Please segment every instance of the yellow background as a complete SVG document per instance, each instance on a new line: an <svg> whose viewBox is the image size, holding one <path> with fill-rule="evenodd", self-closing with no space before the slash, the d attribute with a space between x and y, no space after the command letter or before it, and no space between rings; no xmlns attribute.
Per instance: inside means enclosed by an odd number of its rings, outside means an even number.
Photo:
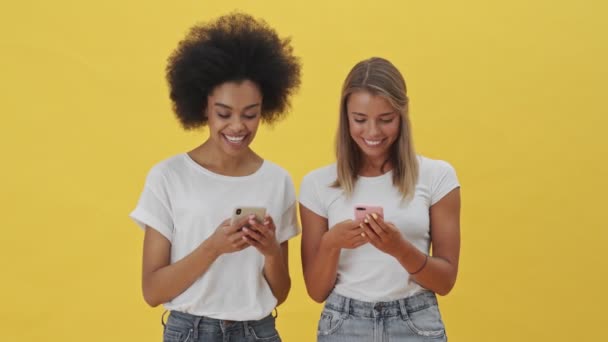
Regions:
<svg viewBox="0 0 608 342"><path fill-rule="evenodd" d="M420 153L452 162L462 183L462 253L459 279L453 292L439 301L451 341L568 341L601 339L608 324L606 195L608 191L607 160L608 5L600 1L364 1L54 1L3 2L0 18L0 137L2 230L0 248L0 339L4 341L160 341L162 308L150 309L143 301L140 288L142 232L126 217L137 201L147 171L155 162L189 149L205 140L206 132L182 132L170 109L164 74L166 58L192 24L238 9L263 17L283 35L290 35L303 64L303 84L287 120L261 131L253 146L261 155L287 168L298 187L304 173L333 161L333 142L340 86L348 70L361 59L376 55L388 58L402 70L408 83L416 147ZM278 327L285 341L313 341L320 307L305 295L299 258L299 239L293 239L290 258L293 286L288 302L281 307Z"/></svg>

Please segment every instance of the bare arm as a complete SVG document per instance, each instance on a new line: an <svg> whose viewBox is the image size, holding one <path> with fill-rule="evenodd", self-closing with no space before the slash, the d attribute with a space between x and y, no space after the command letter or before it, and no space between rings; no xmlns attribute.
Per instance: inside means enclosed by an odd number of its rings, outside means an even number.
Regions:
<svg viewBox="0 0 608 342"><path fill-rule="evenodd" d="M176 297L188 288L201 276L206 272L214 261L222 254L241 250L248 246L247 242L242 239L243 233L237 231L237 224L233 227L227 225L227 220L217 228L215 233L184 258L172 264L170 262L171 243L155 229L147 226L145 232L143 251L142 284L144 299L150 306L155 307ZM238 222L239 226L244 222Z"/></svg>
<svg viewBox="0 0 608 342"><path fill-rule="evenodd" d="M455 284L457 276L460 251L460 189L458 188L451 192L430 208L431 239L433 256L429 258L426 265L418 274L414 275L414 279L423 286L441 295L445 295L449 293ZM404 265L405 261L399 261Z"/></svg>
<svg viewBox="0 0 608 342"><path fill-rule="evenodd" d="M265 258L264 269L264 275L274 295L278 302L277 306L284 302L287 298L291 287L291 280L289 275L288 260L288 241L284 241L281 245L280 253L276 255L267 257Z"/></svg>
<svg viewBox="0 0 608 342"><path fill-rule="evenodd" d="M194 283L198 277L205 273L210 266L216 259L219 256L217 252L207 247L208 243L204 242L189 255L174 264L170 264L170 258L171 244L166 238L153 228L146 227L144 241L144 248L142 282L144 299L150 306L155 307L174 298L184 291Z"/></svg>
<svg viewBox="0 0 608 342"><path fill-rule="evenodd" d="M325 301L334 287L337 277L337 270L340 253L342 248L355 248L367 242L359 235L362 231L359 227L358 222L348 220L338 224L330 230L328 228L328 223L327 219L316 214L300 204L300 211L302 226L301 255L305 282L308 294L314 300L319 303Z"/></svg>
<svg viewBox="0 0 608 342"><path fill-rule="evenodd" d="M424 264L427 257L410 243L405 240L399 252L394 255L400 263L409 273L418 272L412 276L416 282L428 289L441 295L445 295L449 293L455 284L457 276L460 250L460 192L458 187L451 192L430 208L431 239L433 255L426 260L426 265Z"/></svg>
<svg viewBox="0 0 608 342"><path fill-rule="evenodd" d="M244 239L258 250L264 257L264 263L263 274L270 287L273 294L277 300L277 306L285 301L289 293L291 286L291 282L288 265L288 241L279 244L276 237L276 228L273 219L267 214L263 222L259 223L252 218L249 222L251 229L244 228L245 235Z"/></svg>

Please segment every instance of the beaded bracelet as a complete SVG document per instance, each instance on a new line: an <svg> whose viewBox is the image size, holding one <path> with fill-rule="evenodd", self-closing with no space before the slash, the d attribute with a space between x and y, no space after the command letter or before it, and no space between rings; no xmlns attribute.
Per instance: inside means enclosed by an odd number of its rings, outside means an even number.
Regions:
<svg viewBox="0 0 608 342"><path fill-rule="evenodd" d="M422 271L425 267L427 263L429 256L427 255L425 255L425 259L421 267L417 270L414 272L408 274L413 275L414 275Z"/></svg>

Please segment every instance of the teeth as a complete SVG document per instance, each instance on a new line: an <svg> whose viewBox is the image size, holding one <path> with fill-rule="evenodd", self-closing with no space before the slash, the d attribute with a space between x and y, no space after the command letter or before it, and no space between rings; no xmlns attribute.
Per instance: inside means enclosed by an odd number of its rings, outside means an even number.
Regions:
<svg viewBox="0 0 608 342"><path fill-rule="evenodd" d="M244 138L246 136L235 136L223 135L231 142L236 143L241 142Z"/></svg>
<svg viewBox="0 0 608 342"><path fill-rule="evenodd" d="M381 140L370 140L364 139L364 140L368 145L373 146L380 144L383 141Z"/></svg>

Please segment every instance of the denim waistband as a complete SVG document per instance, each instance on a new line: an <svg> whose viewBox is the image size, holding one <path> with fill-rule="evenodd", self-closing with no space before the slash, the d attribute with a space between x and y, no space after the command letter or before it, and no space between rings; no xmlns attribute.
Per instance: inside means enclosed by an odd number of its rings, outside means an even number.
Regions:
<svg viewBox="0 0 608 342"><path fill-rule="evenodd" d="M248 321L235 321L216 319L204 316L198 316L178 311L171 311L166 323L162 322L164 326L171 326L192 331L196 340L200 331L204 331L211 332L215 331L225 333L228 331L242 330L247 337L249 334L249 326L256 326L274 318L271 314L260 320Z"/></svg>
<svg viewBox="0 0 608 342"><path fill-rule="evenodd" d="M227 325L235 323L245 323L254 324L261 321L275 317L272 313L265 317L259 320L239 321L226 320L210 318L211 317L193 315L191 314L178 311L170 311L170 317L183 322L194 322L205 323L211 325ZM278 309L277 314L278 316Z"/></svg>
<svg viewBox="0 0 608 342"><path fill-rule="evenodd" d="M351 316L368 318L379 317L406 316L410 313L425 309L432 306L437 305L436 295L432 292L426 291L401 299L392 301L380 302L371 302L361 301L343 296L333 292L328 297L325 304L325 308L346 314Z"/></svg>

